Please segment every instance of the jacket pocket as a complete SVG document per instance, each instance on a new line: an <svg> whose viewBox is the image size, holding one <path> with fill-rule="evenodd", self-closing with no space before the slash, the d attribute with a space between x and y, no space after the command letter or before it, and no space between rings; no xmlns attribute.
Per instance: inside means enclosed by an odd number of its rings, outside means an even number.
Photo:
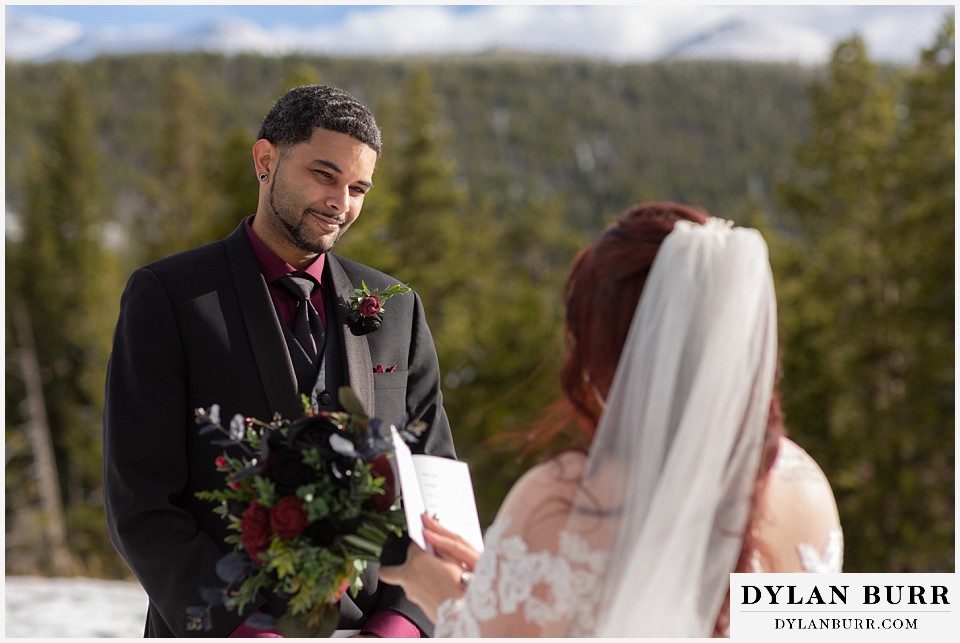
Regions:
<svg viewBox="0 0 960 643"><path fill-rule="evenodd" d="M374 416L389 424L395 425L398 429L403 428L406 412L406 397L407 371L396 371L391 373L374 373L374 389L375 405Z"/></svg>

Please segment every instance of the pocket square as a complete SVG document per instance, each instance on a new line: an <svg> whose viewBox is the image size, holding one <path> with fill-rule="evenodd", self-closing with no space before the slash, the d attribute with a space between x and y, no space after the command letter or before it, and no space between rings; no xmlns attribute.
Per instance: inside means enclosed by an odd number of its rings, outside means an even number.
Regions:
<svg viewBox="0 0 960 643"><path fill-rule="evenodd" d="M377 373L385 373L383 372L391 373L395 372L397 368L397 364L395 363L391 366L385 370L383 366L379 364L375 367L374 372Z"/></svg>

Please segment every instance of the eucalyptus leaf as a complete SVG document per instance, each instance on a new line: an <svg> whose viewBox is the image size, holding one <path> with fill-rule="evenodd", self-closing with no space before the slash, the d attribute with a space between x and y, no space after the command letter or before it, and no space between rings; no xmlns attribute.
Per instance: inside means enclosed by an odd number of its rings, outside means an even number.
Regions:
<svg viewBox="0 0 960 643"><path fill-rule="evenodd" d="M356 450L354 444L349 440L337 434L332 434L329 438L329 443L332 449L340 455L349 456L356 456Z"/></svg>
<svg viewBox="0 0 960 643"><path fill-rule="evenodd" d="M232 477L232 481L237 482L247 478L259 474L261 469L259 465L255 465L247 468L237 473Z"/></svg>
<svg viewBox="0 0 960 643"><path fill-rule="evenodd" d="M260 445L259 458L260 462L266 462L269 456L270 452L269 441L268 436L265 435L261 441Z"/></svg>
<svg viewBox="0 0 960 643"><path fill-rule="evenodd" d="M235 414L231 420L229 432L231 438L237 440L241 440L246 433L246 424L244 416L240 414Z"/></svg>
<svg viewBox="0 0 960 643"><path fill-rule="evenodd" d="M220 559L217 563L215 569L218 576L230 585L234 585L246 577L249 569L249 557L244 553L235 551L228 554Z"/></svg>
<svg viewBox="0 0 960 643"><path fill-rule="evenodd" d="M223 591L219 588L207 586L200 587L200 595L206 603L212 607L218 607L222 605L224 601Z"/></svg>
<svg viewBox="0 0 960 643"><path fill-rule="evenodd" d="M358 418L361 418L365 420L369 418L362 404L351 387L345 386L339 388L338 393L340 404L344 410Z"/></svg>

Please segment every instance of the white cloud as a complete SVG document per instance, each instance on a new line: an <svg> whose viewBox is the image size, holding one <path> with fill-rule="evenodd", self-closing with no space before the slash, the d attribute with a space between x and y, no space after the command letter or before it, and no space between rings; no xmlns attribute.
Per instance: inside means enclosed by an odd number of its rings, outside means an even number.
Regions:
<svg viewBox="0 0 960 643"><path fill-rule="evenodd" d="M360 8L339 16L317 11L308 19L294 7L275 7L269 25L232 17L231 6L224 5L221 13L204 12L203 21L185 28L181 19L176 25L91 26L29 15L27 7L6 15L6 55L13 59L35 59L52 56L84 58L101 51L213 49L230 53L250 51L272 54L294 51L331 54L477 53L494 48L591 56L621 61L653 60L668 54L690 57L725 57L816 62L825 60L833 42L857 32L864 36L873 57L901 62L915 59L920 48L932 42L934 33L951 6L825 5L758 6L754 5L624 5L602 6L580 5L479 5L466 12L446 5L396 5Z"/></svg>
<svg viewBox="0 0 960 643"><path fill-rule="evenodd" d="M51 18L28 15L7 16L5 46L7 56L16 59L29 59L44 55L68 45L82 37L83 29L80 25L72 22Z"/></svg>

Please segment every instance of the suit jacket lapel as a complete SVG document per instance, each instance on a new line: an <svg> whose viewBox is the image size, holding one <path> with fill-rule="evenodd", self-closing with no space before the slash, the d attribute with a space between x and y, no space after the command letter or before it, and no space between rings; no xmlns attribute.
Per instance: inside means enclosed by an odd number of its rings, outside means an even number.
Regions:
<svg viewBox="0 0 960 643"><path fill-rule="evenodd" d="M259 373L271 411L292 419L303 415L303 407L298 398L295 371L287 350L279 320L271 300L267 284L249 244L242 222L239 227L225 239L225 243L232 277ZM266 422L272 418L263 418Z"/></svg>
<svg viewBox="0 0 960 643"><path fill-rule="evenodd" d="M356 287L352 282L335 255L327 254L326 263L333 285L334 295L337 299L334 306L336 324L332 327L337 329L343 340L343 356L347 369L347 382L363 405L368 415L373 418L375 413L374 394L373 367L369 344L366 336L356 336L350 330L348 324L350 309L349 299ZM328 330L332 326L328 323Z"/></svg>

